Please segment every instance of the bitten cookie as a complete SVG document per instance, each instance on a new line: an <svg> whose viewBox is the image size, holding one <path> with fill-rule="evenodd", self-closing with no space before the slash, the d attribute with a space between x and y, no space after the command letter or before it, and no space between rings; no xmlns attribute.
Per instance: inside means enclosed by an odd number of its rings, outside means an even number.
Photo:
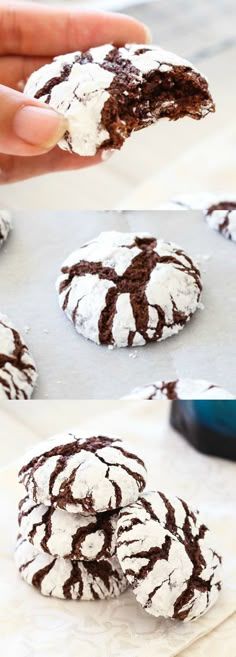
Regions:
<svg viewBox="0 0 236 657"><path fill-rule="evenodd" d="M86 515L115 510L136 500L145 487L146 479L146 471L143 461L124 443L120 439L102 436L82 437L68 433L58 435L48 441L43 442L25 456L24 463L19 473L19 479L24 485L29 495L35 502L66 510L72 513L81 513Z"/></svg>
<svg viewBox="0 0 236 657"><path fill-rule="evenodd" d="M75 600L95 600L116 597L120 595L128 586L127 580L123 573L117 558L115 557L98 561L88 561L84 562L80 561L57 558L36 550L36 549L31 543L19 536L17 542L15 554L15 562L21 576L27 583L39 590L41 594L52 597Z"/></svg>
<svg viewBox="0 0 236 657"><path fill-rule="evenodd" d="M36 366L27 346L18 332L8 317L0 313L0 399L27 399L31 397L37 378Z"/></svg>
<svg viewBox="0 0 236 657"><path fill-rule="evenodd" d="M87 561L111 558L115 553L116 549L115 532L117 521L117 514L109 512L88 516L72 513L35 503L27 496L19 503L19 511L18 520L21 533L37 550L45 552L51 555L69 559Z"/></svg>
<svg viewBox="0 0 236 657"><path fill-rule="evenodd" d="M48 64L31 75L24 90L25 94L48 104L66 117L68 124L68 130L58 144L63 149L85 156L93 156L100 148L119 149L131 133L149 125L164 117L173 120L186 116L199 120L215 109L208 87L207 80L187 61L156 46L129 44L120 48L108 44L83 52L79 51L58 57Z"/></svg>
<svg viewBox="0 0 236 657"><path fill-rule="evenodd" d="M184 326L198 307L202 286L199 270L188 255L176 245L153 237L148 233L124 233L112 231L102 233L95 239L71 254L62 265L61 272L56 284L60 305L74 325L78 333L99 344L112 345L119 347L138 346L151 342L162 340L179 332Z"/></svg>
<svg viewBox="0 0 236 657"><path fill-rule="evenodd" d="M10 213L6 210L1 210L0 208L0 248L6 240L10 231L12 228L12 222Z"/></svg>
<svg viewBox="0 0 236 657"><path fill-rule="evenodd" d="M182 195L174 199L168 203L161 204L160 209L177 210L201 209L208 224L211 228L221 233L225 238L236 242L236 194L218 193L213 194L209 193L202 194Z"/></svg>
<svg viewBox="0 0 236 657"><path fill-rule="evenodd" d="M171 400L178 399L206 399L210 400L217 399L235 399L234 395L233 395L219 386L212 384L205 380L183 379L178 379L174 381L159 381L140 387L135 388L130 394L125 396L124 399L143 399L148 400L167 399Z"/></svg>
<svg viewBox="0 0 236 657"><path fill-rule="evenodd" d="M197 512L193 512L185 501L173 496L167 498L162 492L152 492L142 495L137 502L120 511L117 526L117 555L124 573L132 587L137 600L147 612L155 616L161 616L183 621L195 620L209 609L215 602L221 588L221 558L215 550L210 533L199 517Z"/></svg>

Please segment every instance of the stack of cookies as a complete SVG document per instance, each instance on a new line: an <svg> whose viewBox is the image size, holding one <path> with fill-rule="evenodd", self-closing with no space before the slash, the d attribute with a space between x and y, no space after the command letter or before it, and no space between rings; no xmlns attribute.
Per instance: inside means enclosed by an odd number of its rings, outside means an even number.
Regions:
<svg viewBox="0 0 236 657"><path fill-rule="evenodd" d="M44 595L77 600L93 600L119 596L130 584L138 603L150 614L185 622L195 620L207 611L216 601L221 587L221 558L215 548L210 532L201 519L198 511L193 511L187 503L179 498L159 491L144 492L146 473L144 462L119 439L101 436L83 438L70 434L56 436L27 455L19 474L20 481L24 484L27 494L19 504L19 520L20 534L17 541L16 554L16 564L23 579L38 589Z"/></svg>
<svg viewBox="0 0 236 657"><path fill-rule="evenodd" d="M127 588L128 582L116 556L116 528L119 509L136 501L144 488L146 471L143 461L135 454L121 440L102 436L82 438L71 434L57 435L52 439L39 445L35 450L27 454L18 476L26 491L26 495L19 504L19 522L20 534L17 539L16 554L16 563L23 579L38 589L43 595L76 600L94 600L117 596Z"/></svg>

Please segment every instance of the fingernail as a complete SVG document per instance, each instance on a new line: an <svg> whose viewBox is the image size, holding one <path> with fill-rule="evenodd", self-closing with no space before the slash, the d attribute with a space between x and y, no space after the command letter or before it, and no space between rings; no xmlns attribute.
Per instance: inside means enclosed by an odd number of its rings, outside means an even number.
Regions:
<svg viewBox="0 0 236 657"><path fill-rule="evenodd" d="M38 146L42 148L49 149L56 145L67 129L67 123L63 116L52 109L41 107L25 105L21 107L16 113L14 119L13 128L16 136L28 144Z"/></svg>
<svg viewBox="0 0 236 657"><path fill-rule="evenodd" d="M107 149L108 150L104 149L103 151L102 149L101 156L101 160L104 162L108 161L112 156L114 152L114 149L109 149L111 150Z"/></svg>
<svg viewBox="0 0 236 657"><path fill-rule="evenodd" d="M146 24L143 24L143 26L145 30L146 36L145 43L150 44L152 41L152 34L149 28Z"/></svg>

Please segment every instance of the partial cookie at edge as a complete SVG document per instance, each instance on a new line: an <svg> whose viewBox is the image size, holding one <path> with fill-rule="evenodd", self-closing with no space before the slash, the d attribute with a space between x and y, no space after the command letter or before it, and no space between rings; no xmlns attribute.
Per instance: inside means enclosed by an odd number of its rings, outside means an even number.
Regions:
<svg viewBox="0 0 236 657"><path fill-rule="evenodd" d="M0 313L0 399L30 399L37 380L37 372L35 363L28 348L20 334L11 321L7 316Z"/></svg>
<svg viewBox="0 0 236 657"><path fill-rule="evenodd" d="M158 210L202 210L204 216L210 228L222 234L227 239L236 242L236 194L219 192L217 193L187 194L178 196L169 202L160 204Z"/></svg>
<svg viewBox="0 0 236 657"><path fill-rule="evenodd" d="M131 393L126 395L123 399L141 399L150 400L167 399L171 400L182 399L206 399L210 400L219 399L235 399L234 395L220 387L205 380L179 378L173 381L158 381L135 388Z"/></svg>
<svg viewBox="0 0 236 657"><path fill-rule="evenodd" d="M0 208L0 249L6 240L12 228L12 221L10 212L6 210L1 210Z"/></svg>

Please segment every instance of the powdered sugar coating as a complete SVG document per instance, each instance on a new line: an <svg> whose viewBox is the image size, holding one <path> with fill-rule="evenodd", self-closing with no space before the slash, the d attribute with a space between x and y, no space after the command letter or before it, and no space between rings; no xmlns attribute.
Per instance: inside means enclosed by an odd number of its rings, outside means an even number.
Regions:
<svg viewBox="0 0 236 657"><path fill-rule="evenodd" d="M196 87L199 97L193 110L194 98L191 102L191 90L186 96L186 112L182 111L181 116L186 114L199 119L215 109L208 89L206 80L188 61L158 47L136 44L128 44L118 49L109 43L89 50L84 53L78 51L55 58L52 63L46 65L33 73L28 80L23 92L30 97L34 97L48 104L62 114L67 119L68 129L64 137L58 144L61 148L86 156L93 156L100 147L120 148L124 140L133 131L153 122L162 116L165 100L158 106L158 93L156 93L156 103L154 107L146 96L142 116L137 119L137 123L128 126L129 120L134 118L136 105L140 105L143 84L149 74L156 71L164 75L172 71L182 69L186 74L186 79ZM112 104L111 116L108 122L104 114L109 100ZM127 94L130 100L123 113L122 95ZM178 94L176 98L172 85L171 93L173 97L169 102L178 105Z"/></svg>
<svg viewBox="0 0 236 657"><path fill-rule="evenodd" d="M116 557L111 558L98 561L89 561L85 562L69 560L53 557L37 550L31 543L19 536L17 542L15 554L15 562L21 576L27 583L36 588L44 595L58 598L76 600L95 600L109 598L118 596L127 588L128 584Z"/></svg>
<svg viewBox="0 0 236 657"><path fill-rule="evenodd" d="M12 228L12 221L10 212L6 210L1 210L0 208L0 248L6 240L10 231Z"/></svg>
<svg viewBox="0 0 236 657"><path fill-rule="evenodd" d="M225 399L235 399L235 396L217 385L212 384L206 380L188 379L181 379L183 378L172 381L156 381L150 384L135 388L132 392L124 397L124 399L143 399L150 400L167 399L171 400L178 399L206 399L211 400L216 399L220 400Z"/></svg>
<svg viewBox="0 0 236 657"><path fill-rule="evenodd" d="M40 97L41 102L47 102L52 107L65 116L68 121L68 131L70 135L71 150L83 156L94 155L103 142L109 139L109 134L101 125L101 113L104 106L109 97L108 89L114 76L96 63L89 63L82 66L76 62L76 57L80 57L81 53L77 52L69 55L57 57L52 63L45 66L32 74L27 83L25 89L26 96L34 97L40 89L44 87L50 79L59 78L63 75L64 68L68 66L72 68L67 79L63 80L52 88L49 102L47 92ZM59 142L59 146L64 150L70 150L67 139L63 138Z"/></svg>
<svg viewBox="0 0 236 657"><path fill-rule="evenodd" d="M122 59L128 59L133 66L142 74L148 73L156 69L166 72L175 66L185 67L197 72L199 72L189 61L169 51L165 50L158 46L154 45L148 45L127 44L119 49Z"/></svg>
<svg viewBox="0 0 236 657"><path fill-rule="evenodd" d="M117 521L117 513L106 513L87 516L79 514L69 513L63 510L47 507L42 504L36 504L27 496L19 503L19 511L18 520L21 533L37 550L45 552L51 555L69 559L86 561L96 560L113 557L116 551L115 532Z"/></svg>
<svg viewBox="0 0 236 657"><path fill-rule="evenodd" d="M221 233L225 238L236 242L236 196L234 196L234 200L232 199L223 200L223 199L217 201L205 211L205 217L208 224L212 229L217 231Z"/></svg>
<svg viewBox="0 0 236 657"><path fill-rule="evenodd" d="M82 437L78 434L61 434L41 444L27 454L24 459L24 463L19 472L19 479L24 485L28 494L34 502L66 510L72 513L81 513L87 515L114 510L136 500L144 488L146 481L146 470L143 462L126 443L117 438L98 436L92 436Z"/></svg>
<svg viewBox="0 0 236 657"><path fill-rule="evenodd" d="M120 511L117 526L117 555L125 575L131 584L137 600L147 612L155 616L162 616L183 621L195 620L204 613L216 602L221 586L221 557L217 554L209 530L202 522L197 512L191 510L186 502L174 496L167 496L159 491L143 494L137 502Z"/></svg>
<svg viewBox="0 0 236 657"><path fill-rule="evenodd" d="M71 254L62 265L61 272L56 284L60 305L81 335L99 344L113 345L118 347L139 346L151 341L159 341L179 332L198 307L202 288L199 270L188 255L175 244L154 238L148 233L125 233L110 231L101 233L98 237Z"/></svg>
<svg viewBox="0 0 236 657"><path fill-rule="evenodd" d="M0 399L26 399L30 398L36 383L37 377L36 365L23 339L11 321L7 316L0 313Z"/></svg>
<svg viewBox="0 0 236 657"><path fill-rule="evenodd" d="M208 193L196 194L180 195L168 203L164 203L159 206L159 209L172 210L195 210L197 209L202 210L208 225L213 229L219 232L227 239L234 241L236 241L236 194L218 192L220 193Z"/></svg>

